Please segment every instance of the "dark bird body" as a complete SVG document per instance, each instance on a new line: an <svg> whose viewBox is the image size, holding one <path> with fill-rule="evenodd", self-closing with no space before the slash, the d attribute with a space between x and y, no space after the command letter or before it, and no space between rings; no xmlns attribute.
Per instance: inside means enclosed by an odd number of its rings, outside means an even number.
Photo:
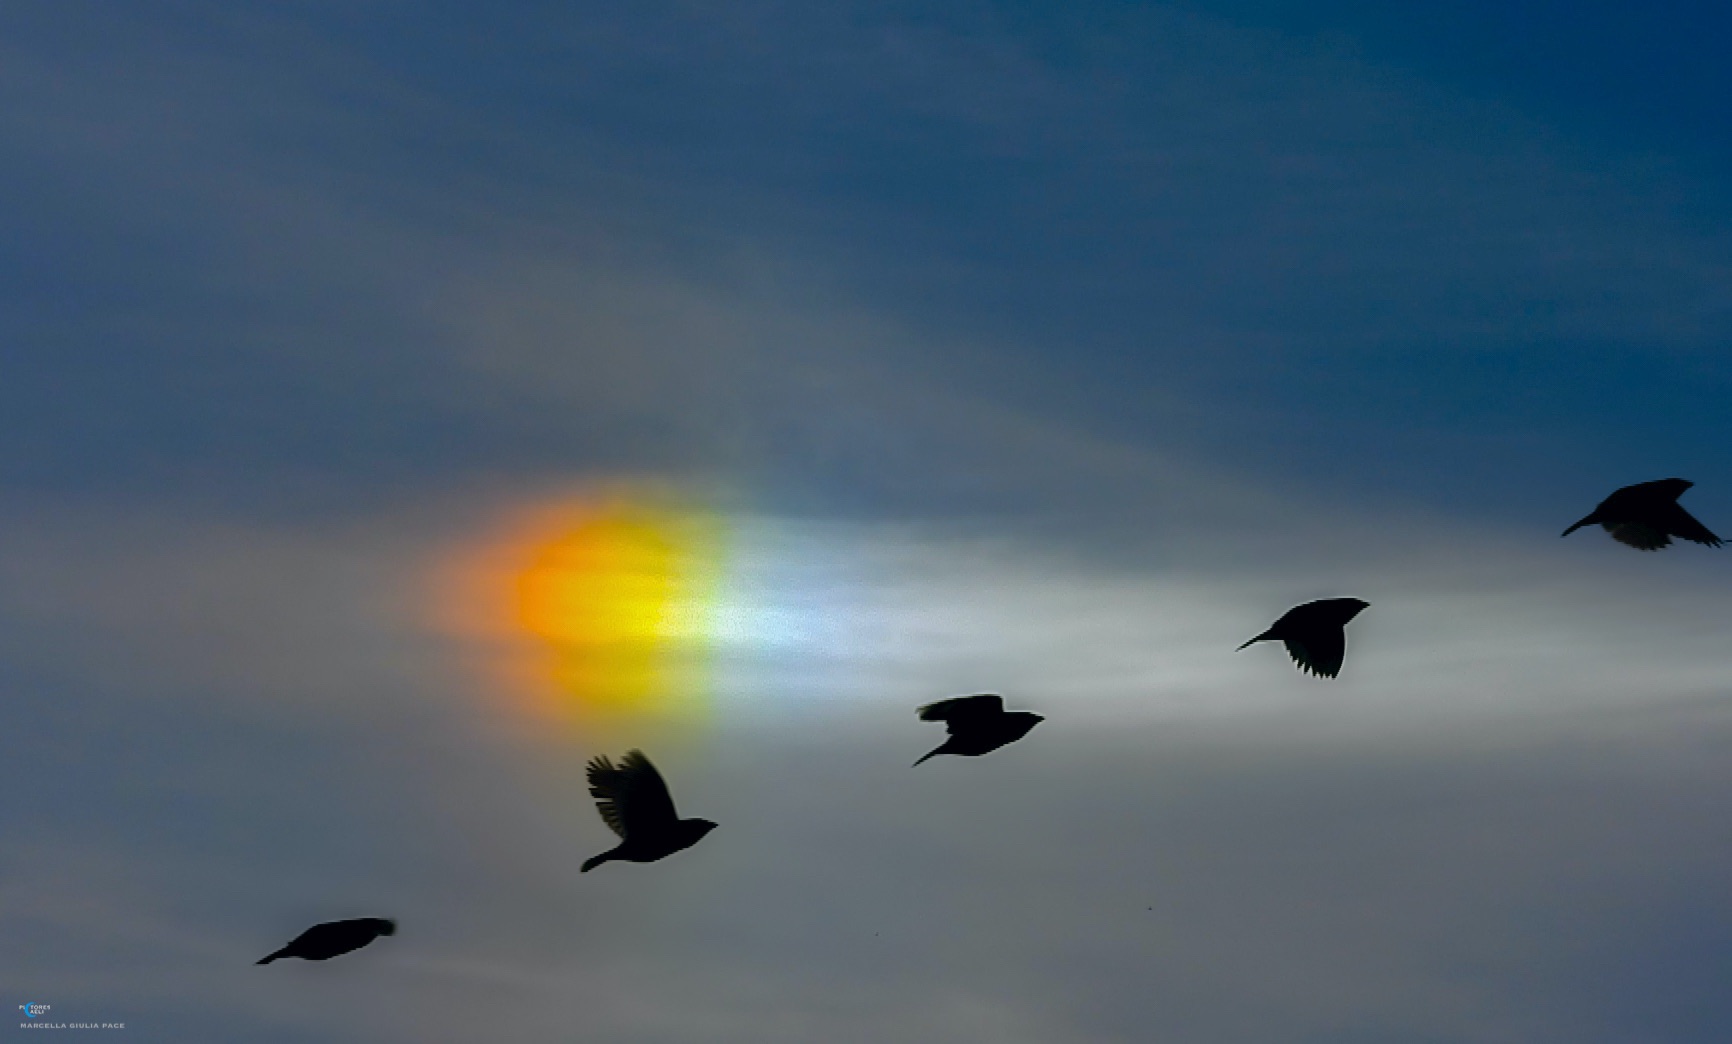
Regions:
<svg viewBox="0 0 1732 1044"><path fill-rule="evenodd" d="M395 921L379 918L358 918L317 924L303 932L284 947L256 962L263 965L280 958L293 957L307 960L322 961L354 951L369 944L379 937L394 935L396 928Z"/></svg>
<svg viewBox="0 0 1732 1044"><path fill-rule="evenodd" d="M680 819L663 778L640 749L628 752L616 768L606 756L596 757L586 766L589 788L603 820L621 839L619 846L583 862L580 872L587 872L607 861L653 862L694 845L718 824L704 819Z"/></svg>
<svg viewBox="0 0 1732 1044"><path fill-rule="evenodd" d="M945 721L949 737L943 744L916 761L915 766L936 755L980 756L1021 739L1045 718L1027 711L1005 712L1001 697L995 694L978 694L939 701L919 708L918 715L922 721Z"/></svg>
<svg viewBox="0 0 1732 1044"><path fill-rule="evenodd" d="M1300 669L1322 677L1336 677L1342 666L1346 649L1345 625L1369 605L1358 598L1334 598L1305 603L1286 612L1269 629L1240 646L1241 650L1259 641L1281 641L1294 662Z"/></svg>
<svg viewBox="0 0 1732 1044"><path fill-rule="evenodd" d="M1606 498L1589 514L1566 529L1562 535L1566 536L1584 526L1598 524L1619 542L1644 551L1658 550L1670 545L1672 536L1712 547L1721 547L1722 540L1686 511L1677 501L1682 494L1694 485L1691 481L1679 478L1667 478L1620 488Z"/></svg>

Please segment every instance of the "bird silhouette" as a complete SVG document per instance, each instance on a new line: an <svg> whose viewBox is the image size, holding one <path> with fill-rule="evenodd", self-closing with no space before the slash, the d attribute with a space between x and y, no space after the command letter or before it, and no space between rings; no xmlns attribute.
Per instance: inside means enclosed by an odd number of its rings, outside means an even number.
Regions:
<svg viewBox="0 0 1732 1044"><path fill-rule="evenodd" d="M1021 739L1045 718L1041 715L1025 711L1005 712L1001 696L995 694L978 694L942 700L919 708L918 715L922 721L945 721L949 738L944 743L915 762L915 766L936 755L980 756Z"/></svg>
<svg viewBox="0 0 1732 1044"><path fill-rule="evenodd" d="M628 752L616 768L606 756L598 756L587 764L588 785L602 819L621 839L619 846L585 861L579 871L585 873L608 861L653 862L694 845L718 825L705 819L679 819L665 781L640 749Z"/></svg>
<svg viewBox="0 0 1732 1044"><path fill-rule="evenodd" d="M283 947L256 962L262 966L280 958L293 957L307 960L322 961L360 949L381 936L395 935L396 925L393 920L377 918L359 918L317 924L307 929Z"/></svg>
<svg viewBox="0 0 1732 1044"><path fill-rule="evenodd" d="M1322 677L1336 677L1341 669L1345 653L1345 625L1370 604L1357 598L1334 598L1305 603L1286 612L1269 629L1240 646L1240 650L1260 641L1282 641L1294 662L1300 669Z"/></svg>
<svg viewBox="0 0 1732 1044"><path fill-rule="evenodd" d="M1627 486L1617 490L1600 502L1593 512L1568 527L1561 535L1566 536L1580 528L1597 523L1619 542L1643 551L1655 551L1670 545L1673 536L1712 547L1720 547L1723 541L1677 503L1679 497L1695 484L1682 478L1667 478Z"/></svg>

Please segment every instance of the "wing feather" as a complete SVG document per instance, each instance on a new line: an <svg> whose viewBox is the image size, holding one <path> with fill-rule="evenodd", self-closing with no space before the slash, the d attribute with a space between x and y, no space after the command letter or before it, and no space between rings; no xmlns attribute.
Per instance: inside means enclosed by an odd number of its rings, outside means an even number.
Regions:
<svg viewBox="0 0 1732 1044"><path fill-rule="evenodd" d="M1607 532L1617 541L1643 551L1655 551L1669 546L1672 540L1666 533L1652 526L1637 522L1603 523Z"/></svg>
<svg viewBox="0 0 1732 1044"><path fill-rule="evenodd" d="M599 756L588 763L587 772L590 793L596 800L598 811L608 827L625 840L635 833L652 833L669 828L678 818L665 781L640 749L626 753L617 767L605 756Z"/></svg>
<svg viewBox="0 0 1732 1044"><path fill-rule="evenodd" d="M1666 531L1683 539L1712 547L1720 547L1723 541L1680 505L1674 503L1667 506L1663 519Z"/></svg>
<svg viewBox="0 0 1732 1044"><path fill-rule="evenodd" d="M1296 665L1304 670L1322 677L1337 677L1343 663L1345 651L1345 635L1343 629L1326 629L1308 634L1303 640L1287 639L1283 644Z"/></svg>
<svg viewBox="0 0 1732 1044"><path fill-rule="evenodd" d="M962 721L994 716L1003 712L1002 698L999 694L984 693L938 701L918 708L919 720L930 721L945 721L953 726Z"/></svg>

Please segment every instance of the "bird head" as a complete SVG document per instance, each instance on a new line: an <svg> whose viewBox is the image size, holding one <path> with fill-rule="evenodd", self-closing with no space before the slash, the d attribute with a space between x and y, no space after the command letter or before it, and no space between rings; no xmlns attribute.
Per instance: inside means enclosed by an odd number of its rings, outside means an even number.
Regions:
<svg viewBox="0 0 1732 1044"><path fill-rule="evenodd" d="M380 936L394 936L397 926L394 920L379 918L381 919L373 919L373 926Z"/></svg>

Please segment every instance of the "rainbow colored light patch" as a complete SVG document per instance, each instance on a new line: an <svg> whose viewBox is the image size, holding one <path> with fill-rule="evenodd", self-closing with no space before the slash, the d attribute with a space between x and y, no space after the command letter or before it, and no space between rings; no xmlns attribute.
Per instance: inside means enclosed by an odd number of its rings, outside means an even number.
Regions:
<svg viewBox="0 0 1732 1044"><path fill-rule="evenodd" d="M489 684L547 716L581 724L602 724L627 718L688 718L702 711L707 693L707 665L713 651L724 532L720 516L640 490L616 489L554 499L515 511L497 531L450 561L439 614L465 637L482 640Z"/></svg>

